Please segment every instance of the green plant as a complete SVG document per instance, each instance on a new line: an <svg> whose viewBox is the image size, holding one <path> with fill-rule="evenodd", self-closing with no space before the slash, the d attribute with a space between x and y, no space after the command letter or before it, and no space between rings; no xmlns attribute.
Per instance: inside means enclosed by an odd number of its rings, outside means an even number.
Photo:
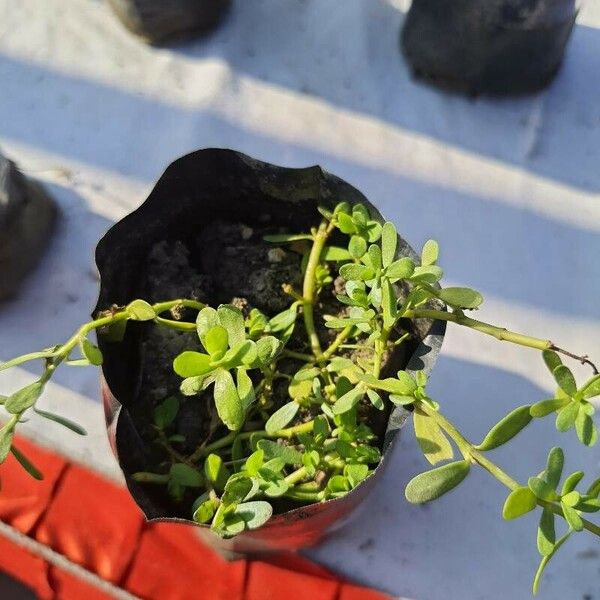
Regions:
<svg viewBox="0 0 600 600"><path fill-rule="evenodd" d="M151 305L141 300L105 311L80 328L66 343L1 364L0 370L39 358L45 362L41 379L1 400L10 417L0 431L0 462L11 452L35 478L42 475L12 443L15 428L29 409L83 434L76 424L38 409L37 400L60 363L101 365L102 353L87 337L94 329L110 341L122 338L128 321L153 321L156 325L197 333L203 351L186 350L173 359L173 369L181 378L181 394L205 401L212 398L219 422L192 453L184 454L176 448L185 439L174 427L181 402L172 394L155 407L152 421L157 443L164 449L165 459L154 472L138 472L132 476L140 483L165 486L176 503L191 494L196 498L190 515L196 522L208 524L220 536L229 537L267 523L279 498L300 503L314 503L345 495L369 476L381 459L380 442L370 427L373 411L389 411L395 404L411 410L416 436L425 458L435 467L409 481L405 494L411 503L425 503L444 495L466 479L472 467L480 466L510 490L503 510L504 519L514 519L538 507L542 509L537 542L542 559L534 585L534 593L546 564L571 535L584 529L600 537L600 527L581 515L600 511L600 479L581 492L576 489L585 474L579 471L568 476L558 492L563 462L562 449L551 449L546 469L523 486L488 458L488 453L511 440L533 420L556 413L556 429L561 432L574 428L583 445L592 446L598 441L590 399L600 395L600 374L587 357L574 355L546 340L527 336L468 317L464 312L477 309L483 301L481 293L465 287L439 287L438 244L431 239L423 247L419 265L407 257L397 258L397 233L393 223L378 224L363 206L340 203L333 212L321 208L322 221L308 233L270 235L264 239L277 244L295 244L302 252L303 289L297 292L288 282L280 282L291 300L288 309L271 317L254 308L246 316L232 304L213 308L191 300L180 299ZM506 341L539 350L557 385L556 397L516 408L492 428L480 444L471 443L440 411L440 404L428 395L426 373L401 371L385 377L386 356L413 336L406 323L421 319L448 321ZM337 293L338 314L323 316L325 327L334 331L326 345L315 310L320 293L335 286L334 268L341 275L344 293ZM594 375L579 388L569 368L562 363L560 355L591 365ZM568 531L557 540L554 523L557 516L565 519ZM282 402L274 392L283 379L287 385L287 398ZM196 322L182 320L182 308L197 312ZM347 239L343 246L333 240Z"/></svg>

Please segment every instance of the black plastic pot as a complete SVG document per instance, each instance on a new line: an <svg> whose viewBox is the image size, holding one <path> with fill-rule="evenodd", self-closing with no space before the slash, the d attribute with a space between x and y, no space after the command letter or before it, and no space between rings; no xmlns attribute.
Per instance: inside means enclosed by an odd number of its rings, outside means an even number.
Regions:
<svg viewBox="0 0 600 600"><path fill-rule="evenodd" d="M123 24L131 31L152 43L162 42L172 38L191 35L197 33L205 33L216 27L229 7L231 0L109 0L111 6Z"/></svg>
<svg viewBox="0 0 600 600"><path fill-rule="evenodd" d="M559 68L577 15L577 0L413 0L402 30L401 43L406 58L416 76L429 80L433 83L472 93L512 94L540 90L552 80Z"/></svg>
<svg viewBox="0 0 600 600"><path fill-rule="evenodd" d="M316 166L303 169L290 169L271 165L230 150L206 149L184 156L169 166L146 201L134 212L112 227L97 246L96 259L101 279L100 297L95 312L115 304L122 305L142 295L144 288L144 262L152 246L164 239L186 239L202 228L210 228L216 219L256 226L268 220L291 231L306 230L315 223L317 205L333 208L340 200L367 205L373 217L382 220L381 216L362 194L345 182ZM175 520L160 495L134 481L130 474L146 469L146 450L139 431L144 415L140 416L139 377L142 358L140 343L145 328L155 326L147 323L129 323L124 341L110 344L100 336L99 343L105 357L103 368L103 394L110 440L123 470L130 492L148 519ZM396 434L406 420L407 412L396 407L379 427L384 457L372 476L345 497L299 508L274 516L264 527L223 542L204 526L199 527L211 544L222 552L251 553L280 549L293 550L316 543L341 522L364 498L376 484L387 461ZM443 339L445 323L421 322L412 342L402 354L398 353L386 362L389 370L401 368L431 370L437 358ZM414 250L400 237L397 254L418 260Z"/></svg>

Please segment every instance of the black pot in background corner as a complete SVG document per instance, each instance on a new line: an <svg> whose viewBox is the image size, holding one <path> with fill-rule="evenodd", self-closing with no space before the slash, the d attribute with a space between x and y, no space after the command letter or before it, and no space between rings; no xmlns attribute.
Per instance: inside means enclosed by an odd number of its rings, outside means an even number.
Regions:
<svg viewBox="0 0 600 600"><path fill-rule="evenodd" d="M550 83L559 69L578 11L579 0L413 0L401 33L401 43L404 54L415 75L438 85L470 93L514 94L537 91Z"/></svg>
<svg viewBox="0 0 600 600"><path fill-rule="evenodd" d="M204 149L182 157L168 167L145 202L140 207L113 226L97 245L96 260L101 279L99 299L94 314L115 304L122 305L143 295L146 282L146 259L153 245L167 239L186 239L217 221L241 222L256 228L267 216L272 224L292 230L307 230L314 223L318 205L333 209L338 202L365 203L374 219L384 221L379 212L360 192L347 183L317 166L300 169L284 168L256 160L237 152L220 149ZM147 450L138 432L150 417L138 392L140 375L143 365L142 341L146 328L155 326L150 323L131 323L122 342L112 343L100 336L98 341L104 356L102 390L110 442L122 468L131 494L148 519L193 523L187 519L175 518L156 490L133 481L132 474L146 469ZM346 519L376 484L387 464L396 434L409 414L401 407L395 407L374 428L382 441L383 458L372 476L344 497L297 508L277 514L262 528L245 532L230 540L221 540L204 525L197 525L199 532L211 546L229 557L279 550L293 551L317 543ZM431 371L438 357L445 330L445 322L421 321L413 326L414 339L392 355L383 369L393 373L400 368ZM399 235L397 255L419 260L413 249ZM224 253L220 262L231 260Z"/></svg>
<svg viewBox="0 0 600 600"><path fill-rule="evenodd" d="M200 34L209 32L217 26L230 6L231 0L108 0L111 6L123 24L132 32L140 36L150 43L159 43L176 37L189 36L196 33Z"/></svg>

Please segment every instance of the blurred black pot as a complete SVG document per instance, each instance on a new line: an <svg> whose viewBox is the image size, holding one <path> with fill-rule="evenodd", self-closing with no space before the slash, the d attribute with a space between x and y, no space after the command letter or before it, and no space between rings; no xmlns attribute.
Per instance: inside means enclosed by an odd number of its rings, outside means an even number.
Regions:
<svg viewBox="0 0 600 600"><path fill-rule="evenodd" d="M131 31L151 43L158 43L172 38L199 33L205 33L213 29L220 21L230 4L230 0L108 0L111 6L123 24Z"/></svg>
<svg viewBox="0 0 600 600"><path fill-rule="evenodd" d="M559 68L578 12L578 0L414 0L402 29L401 42L405 56L416 76L424 78L436 84L472 93L514 94L539 90L549 84Z"/></svg>

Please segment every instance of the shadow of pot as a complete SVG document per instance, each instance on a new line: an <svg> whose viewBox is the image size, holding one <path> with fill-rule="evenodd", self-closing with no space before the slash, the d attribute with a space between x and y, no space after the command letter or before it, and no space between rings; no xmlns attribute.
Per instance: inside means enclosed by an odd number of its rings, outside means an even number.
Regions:
<svg viewBox="0 0 600 600"><path fill-rule="evenodd" d="M188 37L194 34L208 33L218 25L231 4L231 0L109 0L111 7L125 27L150 43L158 43L181 37Z"/></svg>
<svg viewBox="0 0 600 600"><path fill-rule="evenodd" d="M559 69L578 11L578 0L453 0L447 3L436 0L413 0L402 29L401 44L405 56L415 75L440 86L470 93L515 94L540 90L550 83Z"/></svg>
<svg viewBox="0 0 600 600"><path fill-rule="evenodd" d="M342 180L316 166L302 169L289 169L268 164L230 150L204 149L180 158L168 167L145 202L135 211L113 226L98 244L96 258L101 279L99 300L94 313L115 304L122 305L143 294L145 261L153 245L167 239L185 239L218 220L257 226L268 214L272 223L291 231L308 230L314 224L318 205L332 209L342 199L353 204L361 202L368 207L373 218L383 222L381 215L360 192ZM99 335L99 345L104 355L102 391L110 440L132 496L149 520L193 522L173 516L173 511L154 487L141 485L131 478L133 473L147 469L147 449L140 432L149 411L140 410L140 375L143 358L141 347L142 333L153 324L129 322L124 340L112 344ZM317 543L345 520L375 486L388 462L396 435L410 414L398 407L383 415L382 423L373 426L380 439L384 457L373 474L346 496L276 514L260 529L245 532L232 539L222 541L204 525L197 525L199 531L209 544L225 555L252 554L278 550L294 551ZM431 372L440 350L446 323L422 321L413 331L412 340L402 352L399 346L387 361L382 377L401 368ZM418 257L406 241L399 237L397 256L408 256L418 262Z"/></svg>

